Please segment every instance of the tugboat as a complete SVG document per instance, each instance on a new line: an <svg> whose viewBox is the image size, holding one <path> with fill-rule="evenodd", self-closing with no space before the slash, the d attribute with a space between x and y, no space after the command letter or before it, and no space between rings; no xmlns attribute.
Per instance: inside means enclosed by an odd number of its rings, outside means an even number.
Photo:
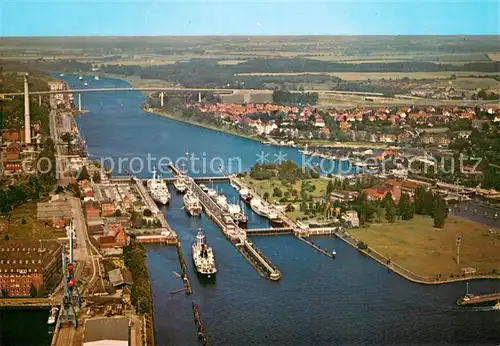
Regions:
<svg viewBox="0 0 500 346"><path fill-rule="evenodd" d="M209 278L217 273L217 269L216 268L214 255L212 249L206 243L205 237L202 232L201 227L198 231L196 238L196 242L192 246L192 256L194 264L198 273Z"/></svg>
<svg viewBox="0 0 500 346"><path fill-rule="evenodd" d="M245 188L242 188L239 192L241 200L246 203L250 203L250 202L252 198L250 194L249 195L249 190Z"/></svg>
<svg viewBox="0 0 500 346"><path fill-rule="evenodd" d="M332 255L332 259L335 259L336 255L336 250L334 249L331 254Z"/></svg>
<svg viewBox="0 0 500 346"><path fill-rule="evenodd" d="M183 193L187 190L187 186L185 182L185 178L182 174L181 176L177 177L174 182L174 186L178 193Z"/></svg>
<svg viewBox="0 0 500 346"><path fill-rule="evenodd" d="M279 216L277 212L273 210L271 210L270 212L269 210L268 216L270 224L275 227L282 227L284 222L283 221Z"/></svg>
<svg viewBox="0 0 500 346"><path fill-rule="evenodd" d="M59 310L57 306L53 306L50 312L50 315L47 322L48 325L51 325L55 323L57 319L57 314Z"/></svg>

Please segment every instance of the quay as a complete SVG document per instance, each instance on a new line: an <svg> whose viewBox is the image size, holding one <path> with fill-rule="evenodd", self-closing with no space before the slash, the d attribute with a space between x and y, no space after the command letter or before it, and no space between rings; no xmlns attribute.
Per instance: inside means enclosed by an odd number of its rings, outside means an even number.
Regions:
<svg viewBox="0 0 500 346"><path fill-rule="evenodd" d="M187 266L185 262L184 257L180 243L181 242L177 242L176 245L176 249L178 254L179 262L181 267L181 271L182 271L181 277L183 280L185 288L186 295L188 295L192 294L192 288L191 284L187 275Z"/></svg>
<svg viewBox="0 0 500 346"><path fill-rule="evenodd" d="M216 202L206 194L192 178L187 176L186 182L187 187L191 192L195 194L200 201L207 216L221 229L223 233L236 247L241 254L264 276L272 280L279 280L281 277L281 273L252 243L247 240L247 233L235 223L233 219L228 214L224 212ZM181 171L173 165L169 165L174 176L182 175Z"/></svg>
<svg viewBox="0 0 500 346"><path fill-rule="evenodd" d="M2 298L0 301L0 308L41 308L45 309L46 308L50 308L51 306L58 305L56 302L49 298Z"/></svg>
<svg viewBox="0 0 500 346"><path fill-rule="evenodd" d="M327 251L324 249L313 243L309 240L302 238L304 237L298 236L297 237L298 239L303 242L312 247L319 252L324 255L333 259L335 257L332 253Z"/></svg>
<svg viewBox="0 0 500 346"><path fill-rule="evenodd" d="M467 295L458 299L457 301L457 305L462 306L471 306L485 303L494 302L500 302L500 292L496 293L493 293L475 296L473 295Z"/></svg>
<svg viewBox="0 0 500 346"><path fill-rule="evenodd" d="M229 182L231 178L224 176L210 176L206 177L192 177L192 178L196 183L215 182L213 183L222 182ZM117 176L119 177L114 177L109 181L117 183L122 183L125 181L129 181L131 178L128 176ZM166 177L168 178L163 178L161 179L169 183L173 183L174 182L176 178L174 177ZM146 182L150 179L142 179L134 177L134 179L138 181ZM179 174L180 174L183 173L178 170Z"/></svg>
<svg viewBox="0 0 500 346"><path fill-rule="evenodd" d="M193 300L192 305L192 309L194 317L194 320L197 327L198 333L198 338L201 339L202 343L203 346L207 346L211 344L210 343L207 334L206 334L204 326L200 316L199 309L196 303Z"/></svg>

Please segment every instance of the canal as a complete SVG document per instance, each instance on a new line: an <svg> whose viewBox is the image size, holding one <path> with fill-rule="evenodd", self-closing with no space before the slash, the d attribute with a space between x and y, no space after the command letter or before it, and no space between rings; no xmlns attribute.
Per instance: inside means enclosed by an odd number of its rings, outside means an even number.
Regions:
<svg viewBox="0 0 500 346"><path fill-rule="evenodd" d="M414 284L399 277L334 237L316 238L316 243L327 249L337 249L337 259L331 260L291 236L259 237L253 238L254 243L283 272L282 280L276 283L262 278L221 234L220 230L205 217L189 217L182 207L182 197L176 194L171 186L172 200L169 206L162 208L168 221L178 234L187 260L191 255L190 247L198 228L203 228L209 243L215 251L218 271L215 283L206 283L195 274L191 261L187 261L188 271L195 293L191 296L170 293L183 285L174 273L180 270L175 248L158 245L148 246L148 264L152 286L155 315L155 332L158 345L198 345L191 309L192 300L199 304L201 316L212 343L216 345L324 345L347 344L491 344L500 343L500 311L461 309L455 305L456 298L464 293L464 283L433 286ZM120 92L116 93L94 93L83 95L83 106L90 111L76 120L87 142L90 155L96 158L143 157L148 156L178 158L189 152L206 158L221 157L225 163L230 157L241 157L241 169L248 170L255 162L258 154L262 152L272 157L282 151L288 158L300 163L301 157L296 149L265 146L257 142L153 116L142 111L138 106L146 99L138 92ZM469 289L475 293L500 291L500 281L485 281L470 282ZM100 81L89 80L89 87L128 86L122 81L102 77ZM250 218L250 227L263 227L267 222L248 210ZM230 196L235 193L230 184L219 184L224 193ZM62 78L73 87L79 83L77 76L66 76ZM136 174L145 179L149 174L145 167ZM215 172L202 173L194 175L208 175Z"/></svg>

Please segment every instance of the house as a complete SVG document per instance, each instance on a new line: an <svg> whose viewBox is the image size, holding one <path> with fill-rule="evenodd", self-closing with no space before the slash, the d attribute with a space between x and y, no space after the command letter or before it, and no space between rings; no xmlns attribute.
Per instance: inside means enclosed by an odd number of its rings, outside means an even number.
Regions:
<svg viewBox="0 0 500 346"><path fill-rule="evenodd" d="M356 211L352 210L349 210L342 214L342 218L348 225L349 223L351 227L355 228L360 226L360 224L358 214Z"/></svg>
<svg viewBox="0 0 500 346"><path fill-rule="evenodd" d="M20 158L21 150L21 146L18 142L14 142L9 144L5 150L6 154L5 153L4 159L7 161L12 161L19 160Z"/></svg>
<svg viewBox="0 0 500 346"><path fill-rule="evenodd" d="M130 286L134 283L133 282L132 276L129 270L117 268L108 272L108 275L110 283L116 288L116 287L120 287L126 285Z"/></svg>
<svg viewBox="0 0 500 346"><path fill-rule="evenodd" d="M330 136L331 134L329 129L325 127L324 127L320 130L320 134L326 138L330 138Z"/></svg>
<svg viewBox="0 0 500 346"><path fill-rule="evenodd" d="M397 136L393 134L382 134L379 136L379 140L380 142L391 143L395 143L397 140Z"/></svg>
<svg viewBox="0 0 500 346"><path fill-rule="evenodd" d="M375 187L371 188L366 188L363 190L366 195L368 200L380 200L384 198L386 194L390 192L393 200L397 205L401 196L401 184L397 183L398 184L391 185L381 184Z"/></svg>
<svg viewBox="0 0 500 346"><path fill-rule="evenodd" d="M354 192L351 191L347 192L334 192L330 193L330 200L333 202L346 202L354 200L359 194L358 192Z"/></svg>
<svg viewBox="0 0 500 346"><path fill-rule="evenodd" d="M106 217L109 216L113 216L117 208L113 202L107 201L109 202L105 202L101 203L101 205L102 215Z"/></svg>
<svg viewBox="0 0 500 346"><path fill-rule="evenodd" d="M16 130L18 129L9 129L2 131L2 137L4 142L24 142L25 137L24 130L25 129Z"/></svg>
<svg viewBox="0 0 500 346"><path fill-rule="evenodd" d="M57 229L61 229L65 228L66 224L66 221L63 219L55 219L53 222L53 227Z"/></svg>
<svg viewBox="0 0 500 346"><path fill-rule="evenodd" d="M325 122L321 116L317 115L315 118L314 126L319 127L325 127Z"/></svg>
<svg viewBox="0 0 500 346"><path fill-rule="evenodd" d="M100 213L98 209L92 207L90 208L86 208L85 211L85 215L87 219L93 218L97 218L100 217Z"/></svg>
<svg viewBox="0 0 500 346"><path fill-rule="evenodd" d="M128 241L128 237L127 236L123 230L120 230L116 235L112 235L104 236L99 237L99 244L100 248L117 248L122 247L126 245Z"/></svg>

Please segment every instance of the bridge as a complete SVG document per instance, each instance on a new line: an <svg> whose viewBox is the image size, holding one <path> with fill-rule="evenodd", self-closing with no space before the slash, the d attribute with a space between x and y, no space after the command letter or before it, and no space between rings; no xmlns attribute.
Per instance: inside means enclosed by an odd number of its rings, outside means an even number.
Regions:
<svg viewBox="0 0 500 346"><path fill-rule="evenodd" d="M272 227L268 228L258 228L246 229L246 232L247 236L270 235L284 235L293 234L294 229L289 227L283 228L277 228Z"/></svg>

